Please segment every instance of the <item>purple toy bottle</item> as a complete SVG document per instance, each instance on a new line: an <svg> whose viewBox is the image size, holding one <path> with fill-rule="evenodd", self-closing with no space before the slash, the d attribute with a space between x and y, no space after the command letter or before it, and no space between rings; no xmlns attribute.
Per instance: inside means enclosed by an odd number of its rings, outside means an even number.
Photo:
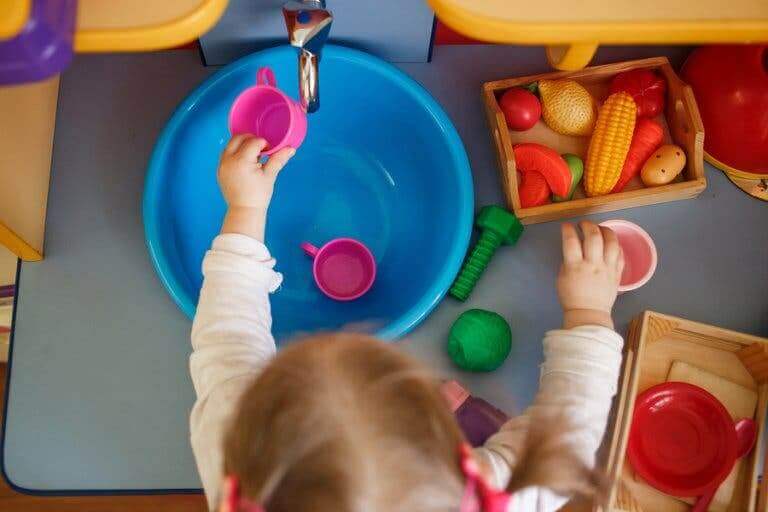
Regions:
<svg viewBox="0 0 768 512"><path fill-rule="evenodd" d="M504 424L508 419L507 415L486 401L473 396L455 380L443 382L442 391L456 417L458 422L470 444L475 447L480 446Z"/></svg>

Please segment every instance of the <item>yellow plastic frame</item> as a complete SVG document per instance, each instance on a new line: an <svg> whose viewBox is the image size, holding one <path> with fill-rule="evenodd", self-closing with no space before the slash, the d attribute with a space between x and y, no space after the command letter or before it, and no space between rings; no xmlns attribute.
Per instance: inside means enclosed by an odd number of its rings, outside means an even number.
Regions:
<svg viewBox="0 0 768 512"><path fill-rule="evenodd" d="M31 0L2 0L0 3L0 40L14 37L23 29L29 17L31 9Z"/></svg>
<svg viewBox="0 0 768 512"><path fill-rule="evenodd" d="M0 245L4 245L13 253L21 259L25 261L39 261L43 259L42 253L35 249L0 221Z"/></svg>
<svg viewBox="0 0 768 512"><path fill-rule="evenodd" d="M561 70L574 70L584 68L592 58L600 43L615 44L671 44L731 43L768 41L768 20L734 20L724 21L710 20L634 22L513 22L470 12L456 5L453 0L427 0L441 21L457 32L480 41L498 43L538 45L550 45L547 50L547 58L552 66Z"/></svg>
<svg viewBox="0 0 768 512"><path fill-rule="evenodd" d="M180 46L194 40L212 28L224 13L228 4L228 0L207 0L200 3L195 10L169 22L156 25L126 29L88 29L78 30L75 35L74 46L77 52L124 52L157 50Z"/></svg>

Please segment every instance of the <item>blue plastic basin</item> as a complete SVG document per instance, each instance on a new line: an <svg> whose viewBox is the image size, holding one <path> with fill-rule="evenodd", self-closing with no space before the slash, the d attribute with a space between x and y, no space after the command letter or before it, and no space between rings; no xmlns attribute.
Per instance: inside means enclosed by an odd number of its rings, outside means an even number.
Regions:
<svg viewBox="0 0 768 512"><path fill-rule="evenodd" d="M321 66L321 109L309 117L308 137L290 164L280 174L269 214L266 242L285 278L281 289L272 296L273 330L278 340L313 331L337 329L352 325L367 325L379 336L388 340L403 335L420 322L444 296L462 262L469 241L473 212L473 190L469 163L461 140L443 108L416 82L388 63L358 51L329 45L324 51ZM294 48L280 47L252 54L222 69L196 89L178 108L160 136L149 164L143 204L146 239L152 262L168 292L187 316L193 317L202 281L201 260L219 229L226 207L215 180L218 158L229 137L227 122L229 107L240 92L253 84L259 66L272 66L280 87L295 98L297 87L297 60ZM370 248L378 263L377 280L369 293L354 302L340 303L327 298L313 284L311 262L298 247L303 240L318 245L337 237L356 237Z"/></svg>

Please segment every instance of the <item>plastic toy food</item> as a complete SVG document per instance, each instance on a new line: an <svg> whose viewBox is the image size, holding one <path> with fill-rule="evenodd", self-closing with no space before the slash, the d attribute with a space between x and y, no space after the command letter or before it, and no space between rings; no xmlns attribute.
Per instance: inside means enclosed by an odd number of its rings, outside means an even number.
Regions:
<svg viewBox="0 0 768 512"><path fill-rule="evenodd" d="M544 177L541 173L534 171L530 171L519 175L518 194L522 208L527 208L549 204L552 193Z"/></svg>
<svg viewBox="0 0 768 512"><path fill-rule="evenodd" d="M586 193L589 197L604 195L610 193L618 181L631 144L636 118L637 107L631 96L625 92L619 92L609 96L600 109L594 133L590 141L587 154L584 185Z"/></svg>
<svg viewBox="0 0 768 512"><path fill-rule="evenodd" d="M480 309L471 309L461 314L454 323L450 330L447 349L449 355L456 365L465 370L486 372L495 370L504 362L511 349L512 334L508 323L497 313Z"/></svg>
<svg viewBox="0 0 768 512"><path fill-rule="evenodd" d="M667 184L675 179L685 166L686 160L685 152L679 146L673 145L664 145L654 152L643 166L641 173L641 179L646 186L658 186Z"/></svg>
<svg viewBox="0 0 768 512"><path fill-rule="evenodd" d="M708 159L723 170L733 169L747 173L768 174L768 44L756 45L728 45L699 47L691 53L682 68L682 77L693 89L706 133L704 148Z"/></svg>
<svg viewBox="0 0 768 512"><path fill-rule="evenodd" d="M530 172L538 172L544 177L552 193L562 196L567 195L570 189L572 180L571 172L565 160L554 150L543 145L535 143L521 143L513 147L515 162L518 171L524 175Z"/></svg>
<svg viewBox="0 0 768 512"><path fill-rule="evenodd" d="M533 93L526 89L518 87L516 87L506 91L499 100L499 104L504 114L508 126L511 130L520 131L524 131L530 129L537 123L541 116L541 106L539 100Z"/></svg>
<svg viewBox="0 0 768 512"><path fill-rule="evenodd" d="M596 102L589 92L580 84L572 80L541 80L537 83L542 105L542 112L544 120L551 129L561 134L579 136L587 136L592 133L596 120Z"/></svg>
<svg viewBox="0 0 768 512"><path fill-rule="evenodd" d="M645 118L637 120L631 144L618 181L611 192L615 193L620 192L632 178L639 173L643 165L653 153L662 144L664 132L663 127L653 119Z"/></svg>
<svg viewBox="0 0 768 512"><path fill-rule="evenodd" d="M578 156L571 154L563 154L562 157L568 165L572 178L569 194L566 196L559 196L555 194L552 198L554 202L561 202L573 199L572 198L576 188L581 181L584 169L583 162Z"/></svg>
<svg viewBox="0 0 768 512"><path fill-rule="evenodd" d="M649 69L635 69L617 74L610 83L610 93L627 92L632 96L637 106L637 117L654 117L660 114L664 109L667 83L665 79Z"/></svg>
<svg viewBox="0 0 768 512"><path fill-rule="evenodd" d="M490 205L482 208L476 219L476 225L481 231L480 236L468 258L465 262L461 271L449 291L450 295L462 301L466 300L490 261L497 248L502 244L511 245L515 244L523 232L523 226L514 214L499 206Z"/></svg>

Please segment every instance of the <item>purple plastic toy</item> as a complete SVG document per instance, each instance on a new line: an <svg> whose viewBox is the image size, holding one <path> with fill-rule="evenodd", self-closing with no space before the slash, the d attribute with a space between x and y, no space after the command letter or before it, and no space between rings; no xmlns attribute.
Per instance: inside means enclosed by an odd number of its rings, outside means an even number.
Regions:
<svg viewBox="0 0 768 512"><path fill-rule="evenodd" d="M20 33L14 37L0 41L0 85L16 84L41 80L61 72L70 63L73 53L72 48L77 6L77 0L33 0L30 16Z"/></svg>
<svg viewBox="0 0 768 512"><path fill-rule="evenodd" d="M507 415L486 401L473 396L455 380L451 380L442 384L442 392L455 416L461 428L470 444L475 447L482 446L488 438L497 432L508 419Z"/></svg>
<svg viewBox="0 0 768 512"><path fill-rule="evenodd" d="M301 246L305 253L314 259L313 268L314 279L319 289L330 298L340 301L349 301L359 298L371 288L376 276L376 262L370 250L363 244L355 239L347 238L339 238L332 240L319 248L307 242L302 243Z"/></svg>

